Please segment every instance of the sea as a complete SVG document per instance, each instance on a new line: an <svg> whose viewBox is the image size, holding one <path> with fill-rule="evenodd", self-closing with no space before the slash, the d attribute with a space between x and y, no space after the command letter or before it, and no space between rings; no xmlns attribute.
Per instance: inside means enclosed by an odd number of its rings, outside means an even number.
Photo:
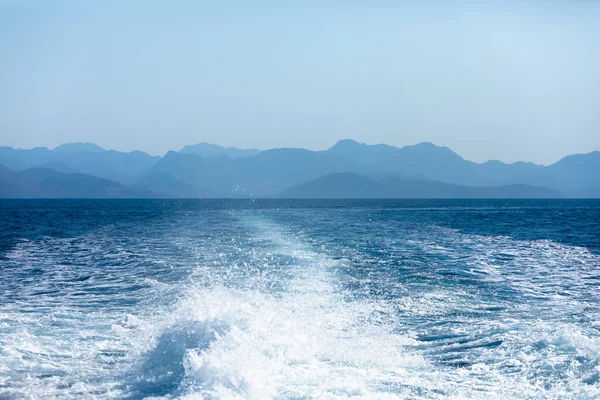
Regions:
<svg viewBox="0 0 600 400"><path fill-rule="evenodd" d="M0 200L0 399L600 399L600 200L162 200Z"/></svg>

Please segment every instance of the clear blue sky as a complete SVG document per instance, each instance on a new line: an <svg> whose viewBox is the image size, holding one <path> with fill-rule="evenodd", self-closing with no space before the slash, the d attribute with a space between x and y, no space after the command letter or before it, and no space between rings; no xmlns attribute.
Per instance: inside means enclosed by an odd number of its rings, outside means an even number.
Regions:
<svg viewBox="0 0 600 400"><path fill-rule="evenodd" d="M567 154L600 150L600 0L446 1L334 1L262 2L156 1L104 1L0 0L0 144L26 148L40 145L52 147L65 142L88 141L119 150L140 149L156 155L197 142L259 148L286 147L327 148L343 137L370 143L386 143L401 146L426 141L446 146L471 160L527 160L548 164Z"/></svg>

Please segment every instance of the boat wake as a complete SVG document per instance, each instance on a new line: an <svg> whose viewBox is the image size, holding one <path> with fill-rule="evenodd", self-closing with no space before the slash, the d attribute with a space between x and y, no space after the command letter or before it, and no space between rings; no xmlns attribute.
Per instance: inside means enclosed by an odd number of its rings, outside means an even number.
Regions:
<svg viewBox="0 0 600 400"><path fill-rule="evenodd" d="M565 246L550 241L528 242L502 237L475 236L441 228L410 229L410 238L392 234L376 243L376 235L366 244L360 236L338 240L327 229L322 237L295 223L278 222L259 213L238 212L227 221L228 234L193 235L186 220L184 233L169 226L164 237L151 236L151 242L99 232L74 238L46 238L22 242L5 256L4 266L31 284L8 289L0 314L0 399L44 398L331 399L598 398L600 394L600 343L595 302L586 300L594 296L598 256L580 248ZM223 212L210 219L219 225Z"/></svg>
<svg viewBox="0 0 600 400"><path fill-rule="evenodd" d="M154 328L151 336L143 340L149 346L141 349L139 366L133 375L137 377L137 382L128 388L134 397L160 393L171 396L187 396L191 398L343 398L355 396L382 398L393 393L402 393L413 368L423 368L426 364L424 358L408 350L417 340L394 333L394 322L390 305L366 301L349 301L344 294L337 291L332 281L332 272L339 262L315 252L299 242L286 239L284 231L276 231L272 225L260 224L261 239L271 238L270 256L276 255L290 258L285 276L253 277L257 282L245 286L261 288L274 286L263 279L289 279L283 286L289 289L278 292L265 292L255 289L239 289L219 284L219 276L230 278L229 274L209 268L198 268L194 276L201 282L207 282L206 273L214 283L210 286L192 284L174 309L145 324Z"/></svg>

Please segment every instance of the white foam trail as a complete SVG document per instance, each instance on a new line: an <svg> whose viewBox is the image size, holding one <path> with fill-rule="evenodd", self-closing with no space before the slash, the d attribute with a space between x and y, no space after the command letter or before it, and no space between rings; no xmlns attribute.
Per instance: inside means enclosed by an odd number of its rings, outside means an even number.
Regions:
<svg viewBox="0 0 600 400"><path fill-rule="evenodd" d="M374 302L348 302L332 285L330 269L336 262L303 246L300 242L288 239L271 225L261 224L259 230L262 237L271 239L274 245L271 250L294 258L298 263L289 267L294 270L290 290L282 293L271 293L222 287L191 287L169 319L156 330L144 357L153 356L153 346L164 340L163 336L183 331L194 340L183 356L185 371L176 393L191 398L241 398L264 399L280 397L287 398L343 398L357 396L368 398L381 398L392 396L393 391L400 392L411 369L421 368L426 364L422 357L407 351L406 347L416 344L413 339L393 334L394 325L380 317L387 305Z"/></svg>
<svg viewBox="0 0 600 400"><path fill-rule="evenodd" d="M387 300L340 291L338 270L349 266L304 243L304 238L263 220L242 215L244 226L254 232L250 241L222 245L211 240L201 244L192 237L176 238L181 251L197 251L199 264L184 285L180 281L160 282L144 276L154 292L178 293L179 301L155 301L134 316L101 309L86 314L77 308L30 314L5 306L0 313L0 398L120 398L257 399L431 399L600 398L600 341L590 330L571 323L513 317L489 320L467 314L489 305L476 295L429 283L425 292L409 286L403 292L401 280L394 276L386 289L397 288L406 295ZM526 294L545 295L564 279L571 279L570 285L582 285L586 274L593 275L598 258L583 250L546 241L519 242L504 238L473 237L442 229L438 238L430 231L431 247L417 250L459 257L483 272L493 283L512 279L503 269L512 268L524 277L507 285ZM458 368L434 362L431 351L402 324L407 320L449 321L458 313L462 319L453 334L499 333L503 345L493 349L479 348L477 354L502 361L493 365L478 363ZM25 242L12 256L44 258L45 245L64 246L68 241L52 240L42 246ZM512 252L519 263L494 264L495 256ZM583 303L561 297L547 302L558 307L573 303L576 310ZM463 343L440 340L439 348L450 354ZM530 282L541 272L551 276L538 284ZM582 266L575 275L560 263ZM518 303L512 310L520 312Z"/></svg>
<svg viewBox="0 0 600 400"><path fill-rule="evenodd" d="M302 239L288 234L280 227L254 218L245 221L254 228L264 247L254 253L260 263L270 257L260 257L260 251L293 258L294 262L285 265L285 271L275 264L261 267L280 269L275 275L244 275L245 280L257 280L236 286L227 278L222 286L214 269L199 266L194 276L196 284L191 285L179 305L153 323L154 332L142 342L149 345L138 353L143 366L172 365L174 361L164 359L164 354L175 354L175 362L182 361L183 366L173 388L164 396L192 399L274 399L278 398L361 399L451 399L484 398L488 399L593 398L599 395L598 372L591 371L585 383L575 376L575 369L564 364L572 359L571 355L558 356L556 350L571 347L582 357L598 359L599 342L569 324L513 321L522 332L521 336L503 337L503 348L492 350L505 361L500 366L477 363L460 368L430 363L417 349L421 343L405 332L398 317L403 311L411 315L439 315L442 319L458 305L463 308L464 293L433 291L390 302L375 299L361 300L337 291L335 271L343 261L333 259L303 244ZM558 368L573 376L551 386L542 373ZM162 382L166 369L149 369L142 373L146 379ZM281 291L270 292L264 280L289 279ZM496 327L500 331L508 331L509 321L497 321ZM472 334L482 327L463 326L464 334ZM181 346L185 347L174 353L168 346ZM462 346L451 343L444 351L452 353L452 346ZM485 326L483 333L496 328ZM539 359L547 360L546 364L538 364ZM527 343L541 348L527 348ZM465 345L479 344L476 340ZM516 367L520 372L510 372Z"/></svg>

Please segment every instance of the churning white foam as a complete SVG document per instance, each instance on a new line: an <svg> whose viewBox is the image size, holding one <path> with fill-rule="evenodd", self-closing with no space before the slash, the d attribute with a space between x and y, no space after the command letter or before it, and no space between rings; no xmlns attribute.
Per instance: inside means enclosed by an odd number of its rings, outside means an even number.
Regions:
<svg viewBox="0 0 600 400"><path fill-rule="evenodd" d="M18 384L0 379L0 393L17 398L131 398L246 399L405 399L486 398L503 399L526 398L592 398L600 396L600 344L597 337L571 323L553 323L549 321L512 319L493 321L495 326L467 325L452 333L478 336L497 329L503 346L488 350L503 361L495 366L479 363L457 367L437 363L431 351L451 353L473 344L441 340L430 348L403 326L401 316L446 322L452 313L465 315L483 304L471 304L467 295L443 286L386 301L369 295L360 296L340 290L338 272L345 262L304 244L302 239L275 225L248 218L244 220L258 239L255 247L239 246L244 265L222 264L216 256L216 262L197 265L186 284L158 282L146 277L156 292L179 292L179 301L154 304L157 310L145 309L136 316L97 310L89 314L70 310L41 317L21 314L19 323L28 328L13 331L15 313L0 314L0 333L10 328L10 334L0 342L3 359L12 363L0 363L0 374L25 377ZM488 248L532 259L531 278L538 260L555 259L561 254L581 260L588 259L569 247L543 242L527 246L505 238L483 239L479 256ZM497 279L499 269L487 257L472 262ZM443 233L451 249L467 239L479 245L478 238ZM69 319L68 328L55 328L60 318ZM37 377L47 374L50 378L29 378L26 371L35 369ZM517 286L523 293L530 286ZM555 276L568 278L553 269ZM449 252L438 246L434 251ZM2 386L13 388L2 392Z"/></svg>
<svg viewBox="0 0 600 400"><path fill-rule="evenodd" d="M312 251L299 242L283 238L285 233L273 231L274 227L261 225L263 237L270 237L274 245L270 251L282 253L295 259L295 265L290 265L292 279L286 291L273 293L215 285L210 287L191 285L180 303L167 315L162 315L155 322L153 331L140 350L140 369L163 364L162 355L174 353L164 346L186 346L176 354L182 357L183 368L172 391L165 395L191 398L259 399L278 398L344 398L357 396L367 398L385 398L402 393L415 368L422 368L427 364L423 358L406 348L416 344L415 339L395 334L393 321L386 318L390 311L387 304L367 301L349 301L333 287L330 269L337 261ZM148 383L166 381L173 372L158 367L157 371L140 371ZM160 360L148 360L154 356Z"/></svg>

